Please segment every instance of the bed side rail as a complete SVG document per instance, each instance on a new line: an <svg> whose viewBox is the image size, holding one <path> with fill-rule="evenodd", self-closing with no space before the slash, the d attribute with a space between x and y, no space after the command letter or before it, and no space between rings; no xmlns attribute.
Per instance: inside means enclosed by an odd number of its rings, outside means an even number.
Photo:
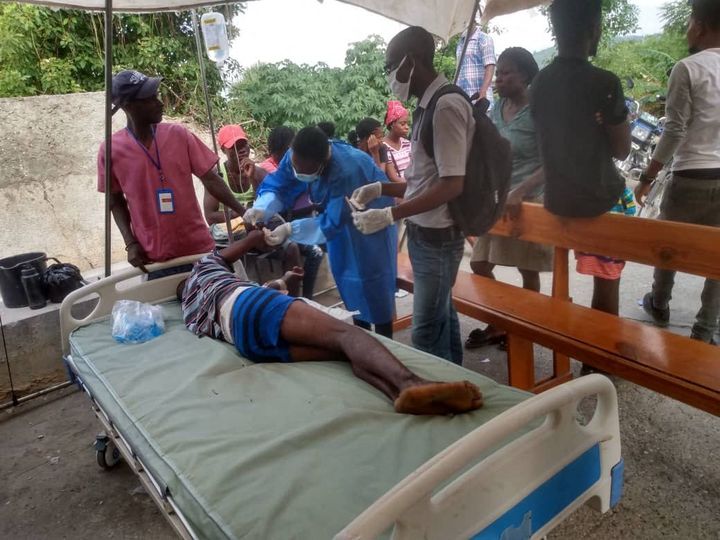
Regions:
<svg viewBox="0 0 720 540"><path fill-rule="evenodd" d="M336 540L362 540L375 538L394 525L393 538L397 540L417 539L441 540L476 538L540 538L578 507L591 500L595 508L604 512L617 502L622 484L618 409L615 388L608 378L600 375L589 375L564 384L524 401L478 428L432 458L374 503L336 536ZM557 477L580 491L549 515L547 509L548 493L552 494ZM589 423L582 425L578 422L578 403L587 396L597 396L597 408ZM538 420L541 425L508 444L504 444L512 435ZM478 462L479 456L493 450L490 455ZM556 490L559 497L568 490Z"/></svg>
<svg viewBox="0 0 720 540"><path fill-rule="evenodd" d="M138 268L130 268L85 286L71 293L63 301L60 308L60 324L63 355L67 355L69 351L69 334L77 328L88 324L111 313L114 303L118 300L124 299L135 300L148 303L156 303L175 298L177 285L188 273L177 274L150 281L145 281L140 278L145 274ZM152 264L146 267L149 271L153 271L195 263L203 254L182 257L161 263ZM90 300L97 296L98 302L90 314L80 319L73 316L73 306L84 301Z"/></svg>

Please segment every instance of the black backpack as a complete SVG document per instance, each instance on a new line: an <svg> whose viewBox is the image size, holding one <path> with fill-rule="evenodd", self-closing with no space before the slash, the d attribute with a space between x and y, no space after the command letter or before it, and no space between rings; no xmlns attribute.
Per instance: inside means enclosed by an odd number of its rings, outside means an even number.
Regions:
<svg viewBox="0 0 720 540"><path fill-rule="evenodd" d="M450 215L466 236L478 236L487 233L502 215L510 186L512 159L510 142L502 137L486 113L489 104L485 98L473 105L473 115L475 122L475 130L468 158L464 185L462 194L448 203ZM449 84L440 88L432 97L422 116L419 138L429 156L434 159L434 139L432 119L438 99L447 94L460 94L472 104L466 93L456 85Z"/></svg>

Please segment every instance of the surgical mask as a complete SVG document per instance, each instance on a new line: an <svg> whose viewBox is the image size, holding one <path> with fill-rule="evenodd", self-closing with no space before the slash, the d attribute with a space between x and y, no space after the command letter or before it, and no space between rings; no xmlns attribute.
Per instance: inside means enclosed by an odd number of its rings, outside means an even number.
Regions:
<svg viewBox="0 0 720 540"><path fill-rule="evenodd" d="M316 181L320 177L322 170L322 166L314 173L310 174L306 174L298 173L295 169L293 165L292 167L293 173L298 180L304 183L312 183Z"/></svg>
<svg viewBox="0 0 720 540"><path fill-rule="evenodd" d="M401 101L408 101L410 94L410 83L414 70L414 64L406 82L401 82L397 80L397 73L407 59L406 55L398 66L388 75L388 84L393 94Z"/></svg>

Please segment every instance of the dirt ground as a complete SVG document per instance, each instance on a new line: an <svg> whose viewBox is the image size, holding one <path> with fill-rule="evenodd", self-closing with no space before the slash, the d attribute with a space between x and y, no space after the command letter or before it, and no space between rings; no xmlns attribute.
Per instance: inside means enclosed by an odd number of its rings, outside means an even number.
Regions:
<svg viewBox="0 0 720 540"><path fill-rule="evenodd" d="M84 539L109 538L165 540L175 537L136 478L124 463L109 473L96 466L92 445L99 426L83 393L64 391L0 413L0 539ZM621 380L615 380L619 395L622 450L626 465L624 498L616 509L603 516L583 507L548 537L554 540L599 539L720 539L720 466L717 457L720 446L720 419ZM700 280L683 275L678 281L677 301L673 315L674 331L686 333L697 303ZM505 353L491 347L467 352L465 366L506 383ZM635 301L646 287L649 268L630 267L623 283L623 315L643 319ZM573 289L576 302L585 303L590 292L582 283L574 282ZM540 351L540 371L549 371L550 361L548 351ZM463 336L478 324L462 316ZM399 341L410 342L407 330L396 336ZM400 302L402 312L411 300L407 298ZM516 281L516 276L507 274L507 281Z"/></svg>

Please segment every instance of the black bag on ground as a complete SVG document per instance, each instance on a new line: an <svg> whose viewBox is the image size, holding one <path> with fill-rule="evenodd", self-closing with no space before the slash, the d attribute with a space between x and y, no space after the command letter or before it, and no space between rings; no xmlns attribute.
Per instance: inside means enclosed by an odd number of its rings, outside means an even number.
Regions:
<svg viewBox="0 0 720 540"><path fill-rule="evenodd" d="M478 236L487 233L502 215L510 186L512 159L510 143L502 137L486 113L489 103L485 98L473 105L473 115L475 122L475 130L468 157L464 185L462 194L448 203L449 210L453 219L466 236ZM434 158L434 139L432 119L438 99L445 95L455 93L460 94L471 103L466 93L456 85L449 84L440 88L432 97L422 117L419 138L429 156Z"/></svg>
<svg viewBox="0 0 720 540"><path fill-rule="evenodd" d="M58 263L49 266L43 275L44 286L47 298L52 302L60 304L69 293L83 286L85 283L78 267L68 263Z"/></svg>

